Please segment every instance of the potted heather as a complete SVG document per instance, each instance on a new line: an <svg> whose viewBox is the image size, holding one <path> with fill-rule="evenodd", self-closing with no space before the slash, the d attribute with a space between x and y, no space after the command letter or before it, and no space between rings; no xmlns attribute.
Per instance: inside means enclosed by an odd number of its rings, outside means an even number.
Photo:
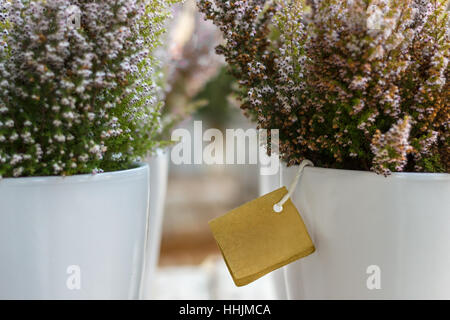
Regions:
<svg viewBox="0 0 450 320"><path fill-rule="evenodd" d="M171 1L147 0L124 1L50 0L45 1L1 0L0 99L0 298L36 299L110 299L139 298L143 270L148 216L149 168L138 159L158 146L157 134L160 127L160 103L157 98L156 61L152 54L158 43Z"/></svg>
<svg viewBox="0 0 450 320"><path fill-rule="evenodd" d="M280 155L286 165L282 171L284 185L289 183L303 159L310 159L316 167L305 167L292 198L303 217L316 246L316 253L288 266L285 271L288 298L354 298L361 299L384 298L450 298L450 230L449 93L449 38L447 1L435 0L424 1L414 0L385 1L367 0L322 0L308 1L306 6L302 1L200 1L199 6L208 18L220 27L227 42L217 50L226 57L231 72L239 82L243 110L263 128L276 128L280 130Z"/></svg>

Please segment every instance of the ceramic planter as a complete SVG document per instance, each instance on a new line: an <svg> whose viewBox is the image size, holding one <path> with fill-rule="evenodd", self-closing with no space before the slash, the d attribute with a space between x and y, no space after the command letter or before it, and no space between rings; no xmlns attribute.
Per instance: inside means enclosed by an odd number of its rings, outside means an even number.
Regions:
<svg viewBox="0 0 450 320"><path fill-rule="evenodd" d="M0 180L0 299L138 299L142 277L148 213L149 177L149 169L147 165L141 165L135 169L94 175L81 175L66 177L50 177L12 178Z"/></svg>
<svg viewBox="0 0 450 320"><path fill-rule="evenodd" d="M301 213L316 247L315 253L288 266L286 270L287 293L290 299L450 299L450 174L396 173L386 177L369 172L340 170L306 167L292 199ZM283 169L283 185L289 185L297 169L297 167Z"/></svg>
<svg viewBox="0 0 450 320"><path fill-rule="evenodd" d="M151 169L151 173L149 182L151 191L149 195L150 212L149 217L149 231L147 237L146 260L146 265L144 283L144 290L142 294L142 298L147 299L151 299L155 297L155 274L159 258L164 210L168 177L169 159L169 152L168 148L163 150L157 150L156 154L148 159L148 163Z"/></svg>

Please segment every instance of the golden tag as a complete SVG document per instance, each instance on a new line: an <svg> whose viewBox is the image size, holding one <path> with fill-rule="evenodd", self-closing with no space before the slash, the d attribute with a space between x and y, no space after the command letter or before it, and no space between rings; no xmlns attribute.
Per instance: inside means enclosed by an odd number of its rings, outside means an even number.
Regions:
<svg viewBox="0 0 450 320"><path fill-rule="evenodd" d="M268 273L314 252L315 248L308 233L305 225L298 211L290 199L284 203L282 212L276 213L272 207L287 193L287 189L283 187L247 203L209 222L210 227L234 282L238 286L246 285L252 282Z"/></svg>

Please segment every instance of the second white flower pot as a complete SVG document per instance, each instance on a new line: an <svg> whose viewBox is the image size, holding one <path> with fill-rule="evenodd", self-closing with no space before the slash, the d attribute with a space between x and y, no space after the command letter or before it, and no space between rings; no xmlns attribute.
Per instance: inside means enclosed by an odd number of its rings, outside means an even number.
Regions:
<svg viewBox="0 0 450 320"><path fill-rule="evenodd" d="M286 273L287 292L290 299L450 299L450 174L395 173L387 177L368 172L305 167L292 199L302 216L316 247L315 253L287 266ZM290 167L283 170L283 185L289 185L298 167Z"/></svg>
<svg viewBox="0 0 450 320"><path fill-rule="evenodd" d="M150 189L149 202L150 206L149 221L149 228L147 238L146 259L145 274L142 295L142 299L154 299L156 294L156 279L156 271L159 259L163 224L164 210L168 178L169 162L169 157L170 153L168 149L158 149L156 153L148 159L148 163L151 169L150 180L149 179Z"/></svg>
<svg viewBox="0 0 450 320"><path fill-rule="evenodd" d="M149 171L147 164L133 169L92 175L79 175L67 177L51 177L9 178L0 180L0 299L138 299L140 290L144 261L144 250L148 217Z"/></svg>

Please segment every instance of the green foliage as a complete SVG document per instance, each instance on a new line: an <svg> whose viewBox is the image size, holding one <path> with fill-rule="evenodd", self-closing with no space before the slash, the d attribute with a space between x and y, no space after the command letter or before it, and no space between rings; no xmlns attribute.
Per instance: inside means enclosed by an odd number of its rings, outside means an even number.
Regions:
<svg viewBox="0 0 450 320"><path fill-rule="evenodd" d="M234 79L228 73L224 66L215 77L209 80L201 91L194 97L194 101L205 101L206 103L196 111L196 115L208 121L212 128L225 128L226 124L230 121L233 114L233 108L229 100L230 96L234 91L233 86Z"/></svg>

